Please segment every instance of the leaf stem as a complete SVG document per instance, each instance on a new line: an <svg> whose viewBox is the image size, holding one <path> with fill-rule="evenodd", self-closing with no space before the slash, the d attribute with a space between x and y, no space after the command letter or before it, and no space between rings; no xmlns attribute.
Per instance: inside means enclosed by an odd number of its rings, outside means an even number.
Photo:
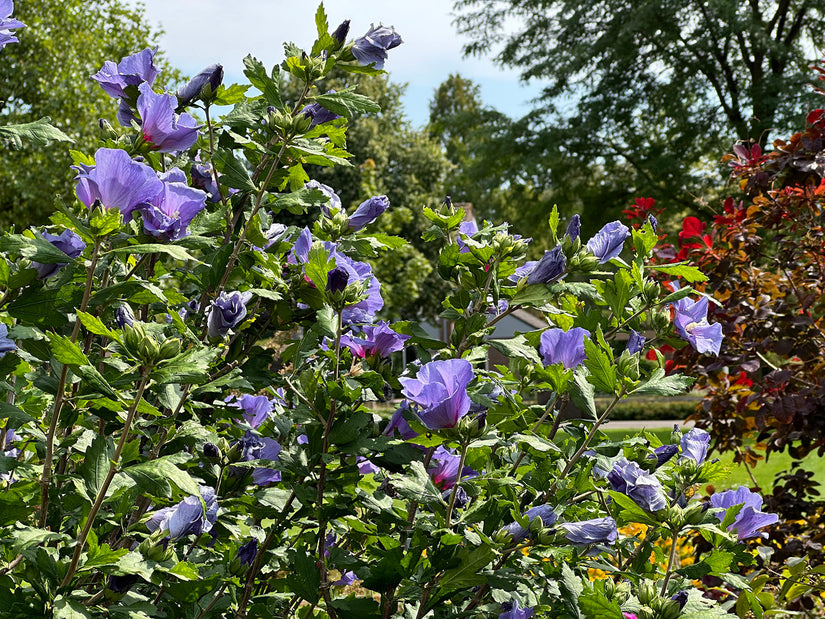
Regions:
<svg viewBox="0 0 825 619"><path fill-rule="evenodd" d="M98 491L95 501L88 516L84 527L77 539L69 568L60 586L68 586L75 574L86 540L104 500L109 487L117 471L121 454L130 434L131 426L136 416L138 407L149 381L150 366L143 366L142 377L135 396L127 414L121 436L111 461L107 475Z"/></svg>
<svg viewBox="0 0 825 619"><path fill-rule="evenodd" d="M41 488L41 499L40 504L39 527L44 528L48 518L49 494L51 482L52 464L54 456L54 439L65 396L66 381L68 373L68 365L63 364L48 430L46 437L46 445L40 484ZM88 305L94 279L94 274L99 257L102 240L99 238L95 238L91 261L87 271L87 276L82 299L79 310L84 312ZM76 315L70 342L75 343L78 337L80 328L80 319Z"/></svg>
<svg viewBox="0 0 825 619"><path fill-rule="evenodd" d="M464 466L468 445L467 441L463 440L461 448L461 452L458 469L452 491L448 508L446 514L446 528L451 528L451 519L455 504L460 481Z"/></svg>
<svg viewBox="0 0 825 619"><path fill-rule="evenodd" d="M667 591L667 586L671 576L673 567L675 561L677 548L677 543L678 532L672 531L671 546L668 563L666 569L665 575L660 592L660 596L664 597Z"/></svg>

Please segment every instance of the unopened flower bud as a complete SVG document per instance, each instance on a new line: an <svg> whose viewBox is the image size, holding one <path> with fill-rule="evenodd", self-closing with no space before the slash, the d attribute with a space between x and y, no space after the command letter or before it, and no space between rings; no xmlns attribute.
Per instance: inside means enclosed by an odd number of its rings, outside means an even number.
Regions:
<svg viewBox="0 0 825 619"><path fill-rule="evenodd" d="M115 311L115 322L119 328L122 328L133 325L135 321L134 315L130 306L125 304L117 307Z"/></svg>
<svg viewBox="0 0 825 619"><path fill-rule="evenodd" d="M350 21L351 20L347 19L340 24L331 35L333 39L337 40L337 45L334 49L336 50L341 48L342 45L346 42L350 27Z"/></svg>
<svg viewBox="0 0 825 619"><path fill-rule="evenodd" d="M337 266L328 272L326 290L331 293L342 292L345 290L349 279L349 275L346 269Z"/></svg>
<svg viewBox="0 0 825 619"><path fill-rule="evenodd" d="M178 109L183 108L188 106L198 99L202 99L210 102L214 97L223 80L224 74L222 65L218 64L213 64L203 70L177 91L176 95L178 99Z"/></svg>
<svg viewBox="0 0 825 619"><path fill-rule="evenodd" d="M181 341L177 338L171 338L166 340L160 345L159 350L158 359L161 360L171 359L179 354L181 349Z"/></svg>
<svg viewBox="0 0 825 619"><path fill-rule="evenodd" d="M109 122L105 119L99 119L99 126L103 139L117 140L119 136L117 132Z"/></svg>

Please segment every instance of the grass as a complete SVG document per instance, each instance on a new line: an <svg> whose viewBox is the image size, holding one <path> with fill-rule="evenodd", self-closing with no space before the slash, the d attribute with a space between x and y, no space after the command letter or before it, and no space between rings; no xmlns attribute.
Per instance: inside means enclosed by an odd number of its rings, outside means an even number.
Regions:
<svg viewBox="0 0 825 619"><path fill-rule="evenodd" d="M791 464L794 460L786 453L773 453L768 461L760 461L752 471L754 477L764 492L768 492L772 488L775 477L778 473L791 470ZM722 482L718 482L714 485L719 489L735 488L741 485L749 486L753 485L743 463L733 464L733 453L722 454L711 452L709 458L719 458L730 470L728 478ZM803 469L814 472L814 480L825 486L825 457L819 457L815 455L809 455L804 461ZM605 434L609 436L611 440L618 441L638 434L641 429L605 429ZM669 443L671 430L667 428L658 428L645 431L657 436L664 443Z"/></svg>

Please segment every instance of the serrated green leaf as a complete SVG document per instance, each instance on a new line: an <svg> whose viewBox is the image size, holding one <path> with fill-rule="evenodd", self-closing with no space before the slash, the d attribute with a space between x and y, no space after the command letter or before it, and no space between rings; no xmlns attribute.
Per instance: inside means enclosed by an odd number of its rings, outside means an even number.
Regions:
<svg viewBox="0 0 825 619"><path fill-rule="evenodd" d="M496 349L509 359L517 358L522 359L526 359L537 364L541 362L538 353L534 347L529 344L524 335L518 335L510 339L490 339L488 342L492 348Z"/></svg>
<svg viewBox="0 0 825 619"><path fill-rule="evenodd" d="M161 496L171 497L171 489L170 482L185 494L190 495L200 496L199 486L190 475L176 466L175 461L179 459L174 456L165 456L158 459L133 465L123 470L124 474L130 477L140 486L149 493Z"/></svg>
<svg viewBox="0 0 825 619"><path fill-rule="evenodd" d="M684 263L661 265L647 265L652 269L664 273L673 277L681 277L690 283L704 282L708 280L707 276L702 273L697 267Z"/></svg>
<svg viewBox="0 0 825 619"><path fill-rule="evenodd" d="M105 336L111 339L119 341L119 334L115 331L109 328L97 317L85 312L78 311L77 316L85 328L91 333L98 335Z"/></svg>
<svg viewBox="0 0 825 619"><path fill-rule="evenodd" d="M344 90L333 93L321 94L315 96L315 101L331 112L347 118L351 118L355 115L361 113L380 113L381 107L367 97L353 91L355 87L351 87Z"/></svg>
<svg viewBox="0 0 825 619"><path fill-rule="evenodd" d="M54 141L62 141L73 142L72 138L50 124L50 117L44 117L32 122L0 126L0 139L5 139L10 141L14 149L22 148L24 142L28 143L34 146L45 146Z"/></svg>
<svg viewBox="0 0 825 619"><path fill-rule="evenodd" d="M277 75L278 69L277 64L272 70L272 76L268 75L265 68L262 63L251 55L247 55L243 61L245 67L244 73L250 81L250 83L261 91L268 104L278 109L280 109L284 107L280 94L280 85Z"/></svg>
<svg viewBox="0 0 825 619"><path fill-rule="evenodd" d="M245 165L240 160L236 158L232 151L225 149L218 149L213 156L213 161L217 169L220 173L220 179L223 185L251 193L257 192L257 188L251 179L249 171Z"/></svg>
<svg viewBox="0 0 825 619"><path fill-rule="evenodd" d="M115 449L112 437L108 436L97 435L86 450L83 459L77 470L85 482L87 495L92 498L97 496L109 472L111 460L114 454Z"/></svg>
<svg viewBox="0 0 825 619"><path fill-rule="evenodd" d="M165 254L182 261L192 261L199 264L204 263L194 257L184 248L178 245L163 243L157 244L139 244L129 245L111 250L109 253L118 255L129 254L137 255L150 254Z"/></svg>
<svg viewBox="0 0 825 619"><path fill-rule="evenodd" d="M48 333L47 336L49 340L50 348L55 359L61 363L73 366L89 365L89 361L76 343L71 341L68 337L53 333Z"/></svg>
<svg viewBox="0 0 825 619"><path fill-rule="evenodd" d="M600 391L610 394L614 393L617 385L616 370L607 353L597 344L588 338L585 338L584 342L585 346L586 358L584 362L589 372L587 379L590 382Z"/></svg>
<svg viewBox="0 0 825 619"><path fill-rule="evenodd" d="M62 264L72 262L76 259L70 257L44 238L40 237L31 238L22 234L6 234L0 237L0 251L25 258L33 261L45 264Z"/></svg>
<svg viewBox="0 0 825 619"><path fill-rule="evenodd" d="M489 566L496 556L496 552L490 546L484 545L469 551L462 549L459 554L459 565L453 569L447 570L439 583L439 591L445 593L466 587L483 584L486 580L485 576L477 573Z"/></svg>
<svg viewBox="0 0 825 619"><path fill-rule="evenodd" d="M646 382L643 383L630 393L635 395L648 394L667 396L682 395L691 387L695 378L677 374L666 376L663 369L657 368Z"/></svg>

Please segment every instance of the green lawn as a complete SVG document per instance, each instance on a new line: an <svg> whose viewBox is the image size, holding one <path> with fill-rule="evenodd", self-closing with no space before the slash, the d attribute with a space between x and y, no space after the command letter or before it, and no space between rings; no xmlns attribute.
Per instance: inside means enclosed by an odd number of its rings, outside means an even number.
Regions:
<svg viewBox="0 0 825 619"><path fill-rule="evenodd" d="M752 471L755 478L763 490L767 491L772 488L775 476L781 471L790 471L792 459L787 453L773 453L768 461L761 461ZM734 488L743 485L751 487L752 483L743 464L733 464L733 453L721 454L713 452L708 457L713 458L718 458L731 469L727 480L715 484L718 489ZM804 469L814 472L814 480L825 486L825 457L810 455L805 460ZM636 435L640 430L628 429L608 429L603 431L613 440L621 440L626 437ZM659 437L662 442L669 442L671 430L666 428L648 430L646 431Z"/></svg>

